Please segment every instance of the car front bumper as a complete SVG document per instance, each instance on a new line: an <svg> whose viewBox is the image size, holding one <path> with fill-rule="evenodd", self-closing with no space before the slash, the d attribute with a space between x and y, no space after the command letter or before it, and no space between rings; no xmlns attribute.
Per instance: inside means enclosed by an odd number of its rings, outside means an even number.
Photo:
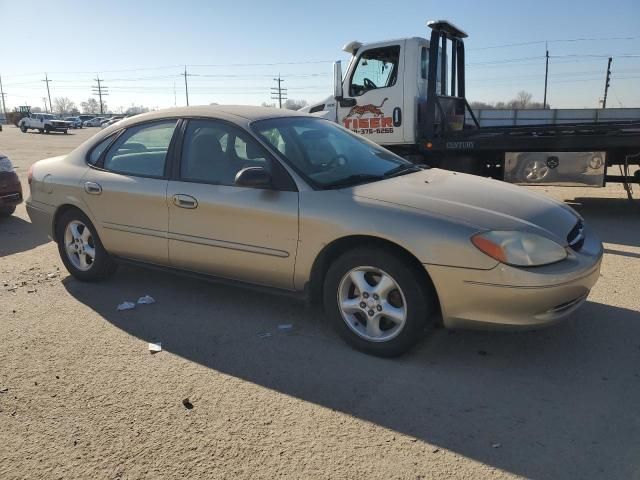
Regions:
<svg viewBox="0 0 640 480"><path fill-rule="evenodd" d="M552 265L529 268L521 268L500 264L490 270L480 270L431 265L424 265L434 283L440 302L444 326L448 328L492 327L531 327L554 323L568 316L584 303L591 289L598 279L603 252L602 244L593 232L585 228L585 241L579 252L571 251L567 259Z"/></svg>

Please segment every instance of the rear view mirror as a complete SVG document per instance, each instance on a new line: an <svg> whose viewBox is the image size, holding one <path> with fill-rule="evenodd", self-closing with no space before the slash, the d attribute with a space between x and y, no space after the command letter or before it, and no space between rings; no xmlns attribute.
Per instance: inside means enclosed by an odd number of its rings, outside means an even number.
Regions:
<svg viewBox="0 0 640 480"><path fill-rule="evenodd" d="M239 171L236 175L235 180L235 184L239 186L257 188L266 188L271 187L272 183L271 175L262 167L248 167Z"/></svg>
<svg viewBox="0 0 640 480"><path fill-rule="evenodd" d="M343 97L342 75L341 61L336 61L334 64L334 98L339 102Z"/></svg>

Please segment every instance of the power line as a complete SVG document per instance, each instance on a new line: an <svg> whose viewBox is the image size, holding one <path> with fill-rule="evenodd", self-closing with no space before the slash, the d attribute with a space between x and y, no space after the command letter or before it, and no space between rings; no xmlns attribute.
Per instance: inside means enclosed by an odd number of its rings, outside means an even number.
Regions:
<svg viewBox="0 0 640 480"><path fill-rule="evenodd" d="M640 36L630 36L626 37L605 37L595 38L597 37L589 38L587 37L568 39L540 40L505 44L471 48L470 51L479 50L483 50L501 48L520 46L526 46L540 44L571 42L592 41L602 41L625 40L632 40L640 38Z"/></svg>

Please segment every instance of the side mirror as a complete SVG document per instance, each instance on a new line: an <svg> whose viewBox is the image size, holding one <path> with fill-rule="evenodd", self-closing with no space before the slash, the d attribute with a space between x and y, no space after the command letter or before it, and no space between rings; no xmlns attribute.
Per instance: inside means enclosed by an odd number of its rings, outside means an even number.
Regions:
<svg viewBox="0 0 640 480"><path fill-rule="evenodd" d="M235 184L239 186L255 188L267 188L272 186L272 176L262 167L247 167L238 172L235 177Z"/></svg>
<svg viewBox="0 0 640 480"><path fill-rule="evenodd" d="M341 61L335 61L334 64L334 97L338 102L343 98L343 94L342 75Z"/></svg>

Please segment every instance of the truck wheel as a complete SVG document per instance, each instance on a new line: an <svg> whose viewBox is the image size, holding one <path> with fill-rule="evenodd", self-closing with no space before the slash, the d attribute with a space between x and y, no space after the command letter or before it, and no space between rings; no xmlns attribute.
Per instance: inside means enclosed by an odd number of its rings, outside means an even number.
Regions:
<svg viewBox="0 0 640 480"><path fill-rule="evenodd" d="M325 311L341 337L354 348L369 354L384 357L398 356L406 352L424 337L425 332L434 328L437 308L437 297L432 287L424 283L424 277L415 266L398 256L377 248L362 248L344 253L329 268L325 277L323 291L323 300Z"/></svg>
<svg viewBox="0 0 640 480"><path fill-rule="evenodd" d="M50 133L50 129L46 127L45 126L44 132L45 134L49 134Z"/></svg>
<svg viewBox="0 0 640 480"><path fill-rule="evenodd" d="M65 130L62 132L66 135L68 132L69 131Z"/></svg>
<svg viewBox="0 0 640 480"><path fill-rule="evenodd" d="M20 129L22 133L27 133L28 130L26 126L21 124Z"/></svg>

